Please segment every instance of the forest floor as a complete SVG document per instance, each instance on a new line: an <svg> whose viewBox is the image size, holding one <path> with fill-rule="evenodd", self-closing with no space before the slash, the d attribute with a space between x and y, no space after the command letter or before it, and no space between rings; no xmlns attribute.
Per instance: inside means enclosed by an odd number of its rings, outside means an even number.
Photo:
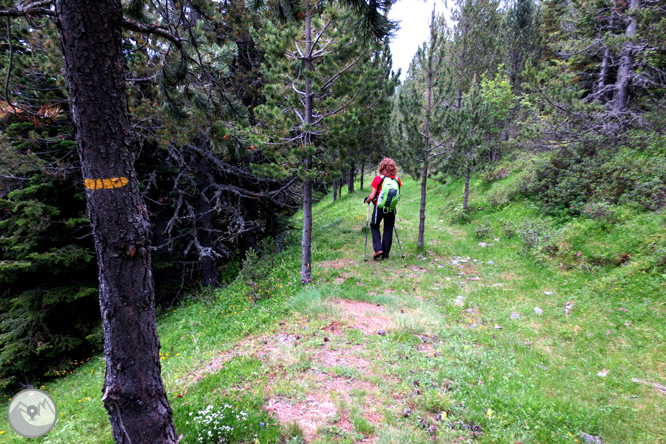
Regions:
<svg viewBox="0 0 666 444"><path fill-rule="evenodd" d="M548 256L538 255L507 223L543 219L529 202L513 203L499 210L488 207L482 187L473 188L473 215L464 223L452 224L444 207L459 198L461 183L430 186L424 249L418 249L418 182L406 179L397 222L400 246L395 238L390 260L364 260L366 209L360 191L332 203L330 195L314 208L313 268L315 285L300 286L298 227L284 240L285 248L273 258L270 278L262 284L267 297L255 306L242 279L213 293L206 292L160 317L163 375L182 442L216 442L205 438L214 427L202 418L215 411L228 427L250 415L235 437L222 442L349 443L618 443L666 443L666 326L665 275L646 271L646 243L666 238L664 215L630 213L610 229L591 222L575 222L550 228L557 231L559 251ZM75 368L69 378L48 382L62 419L41 443L111 442L108 423L99 398L103 377L103 357L96 357ZM600 267L588 259L598 254L620 259ZM23 442L10 436L6 423L0 422L8 442ZM236 413L224 417L227 406Z"/></svg>

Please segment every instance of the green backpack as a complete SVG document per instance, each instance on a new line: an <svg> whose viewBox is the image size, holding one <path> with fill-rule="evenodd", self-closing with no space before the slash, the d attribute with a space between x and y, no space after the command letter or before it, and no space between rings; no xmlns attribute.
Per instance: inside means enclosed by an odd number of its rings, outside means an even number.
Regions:
<svg viewBox="0 0 666 444"><path fill-rule="evenodd" d="M377 202L377 207L385 213L389 213L395 209L400 199L400 185L397 179L389 178L391 177L382 176L382 181L380 182L381 190Z"/></svg>

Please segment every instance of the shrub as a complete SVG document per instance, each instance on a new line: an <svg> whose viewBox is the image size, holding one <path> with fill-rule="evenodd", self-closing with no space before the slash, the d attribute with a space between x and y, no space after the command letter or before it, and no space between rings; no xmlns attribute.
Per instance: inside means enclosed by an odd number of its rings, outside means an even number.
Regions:
<svg viewBox="0 0 666 444"><path fill-rule="evenodd" d="M551 245L549 242L553 237L546 222L542 220L527 220L518 225L516 231L522 240L524 249L523 252L526 253L531 250L536 250L542 247Z"/></svg>
<svg viewBox="0 0 666 444"><path fill-rule="evenodd" d="M477 221L474 231L477 238L482 239L487 238L490 234L490 230L491 228L489 223L486 219L485 221Z"/></svg>
<svg viewBox="0 0 666 444"><path fill-rule="evenodd" d="M515 224L512 221L504 219L501 219L499 222L500 226L503 231L504 235L506 238L510 238L515 237L517 233L517 229Z"/></svg>
<svg viewBox="0 0 666 444"><path fill-rule="evenodd" d="M495 169L490 169L483 171L480 175L482 182L487 184L504 178L508 176L510 172L506 167L500 167Z"/></svg>
<svg viewBox="0 0 666 444"><path fill-rule="evenodd" d="M588 203L581 211L582 215L583 215L593 220L610 224L616 221L616 214L613 206L608 204L604 202Z"/></svg>
<svg viewBox="0 0 666 444"><path fill-rule="evenodd" d="M469 222L469 211L463 208L462 204L456 204L458 205L451 206L445 209L444 213L448 218L449 222L453 224L463 224Z"/></svg>
<svg viewBox="0 0 666 444"><path fill-rule="evenodd" d="M487 202L493 209L497 210L502 208L508 204L511 200L509 196L506 192L502 191L497 191L493 192L490 192L487 197Z"/></svg>
<svg viewBox="0 0 666 444"><path fill-rule="evenodd" d="M651 211L666 208L666 158L660 154L663 150L662 141L642 150L631 147L600 147L594 143L588 142L562 149L556 153L533 160L534 166L517 181L519 193L528 196L538 196L538 204L546 214L557 216L577 216L582 214L592 217L605 218L610 215L601 204L597 204L595 211L585 211L591 202L604 202L608 205L625 204L634 204ZM607 219L606 223L612 223L612 219Z"/></svg>

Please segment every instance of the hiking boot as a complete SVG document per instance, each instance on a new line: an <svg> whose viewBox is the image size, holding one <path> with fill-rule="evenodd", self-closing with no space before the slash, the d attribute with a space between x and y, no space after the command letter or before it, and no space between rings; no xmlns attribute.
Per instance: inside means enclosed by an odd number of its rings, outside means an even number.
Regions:
<svg viewBox="0 0 666 444"><path fill-rule="evenodd" d="M377 260L383 257L383 252L384 251L380 250L374 253L373 259Z"/></svg>

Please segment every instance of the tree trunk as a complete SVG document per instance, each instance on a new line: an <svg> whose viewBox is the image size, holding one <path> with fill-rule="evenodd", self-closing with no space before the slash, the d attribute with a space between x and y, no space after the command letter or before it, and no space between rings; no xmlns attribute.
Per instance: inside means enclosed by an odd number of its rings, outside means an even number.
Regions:
<svg viewBox="0 0 666 444"><path fill-rule="evenodd" d="M360 184L360 190L362 191L364 187L364 173L365 161L362 161L361 165Z"/></svg>
<svg viewBox="0 0 666 444"><path fill-rule="evenodd" d="M301 278L302 284L307 284L312 282L311 269L311 250L312 228L312 180L305 178L304 183L303 206L302 260L302 265ZM305 19L305 39L306 49L305 72L313 72L313 62L312 52L313 46L311 25L312 13L310 0L306 0L305 5L306 14ZM305 99L304 97L305 109L304 117L307 128L311 126L313 114L313 94L311 90L311 79L307 75L305 86ZM312 167L312 156L308 156L306 160L306 172L309 173ZM303 143L309 146L312 142L310 133L305 133Z"/></svg>
<svg viewBox="0 0 666 444"><path fill-rule="evenodd" d="M601 66L599 77L597 85L597 91L602 91L605 89L610 65L611 53L610 49L608 45L606 45L602 61ZM617 7L617 1L615 0L613 2L613 6L610 13L611 14L610 18L609 27L611 32L613 32L615 27L614 25L615 11ZM605 92L597 99L603 102L607 101L605 99L609 94Z"/></svg>
<svg viewBox="0 0 666 444"><path fill-rule="evenodd" d="M56 0L56 13L67 74L67 84L76 131L77 147L86 188L88 210L97 254L100 288L100 306L103 324L106 371L102 400L108 412L115 443L177 443L176 432L160 373L159 344L156 328L153 282L151 268L151 229L146 208L140 194L134 164L137 142L130 120L126 95L121 28L122 12L120 0Z"/></svg>
<svg viewBox="0 0 666 444"><path fill-rule="evenodd" d="M428 163L430 148L429 144L430 134L430 122L432 107L433 78L432 59L432 55L430 55L428 61L427 106L425 110L425 125L423 135L424 139L423 162L423 166L421 176L421 193L420 214L418 243L418 247L423 249L424 243L425 220L426 216L425 212L426 202L426 190L428 171ZM431 48L434 43L434 32L431 28ZM434 22L434 9L433 11L433 24Z"/></svg>
<svg viewBox="0 0 666 444"><path fill-rule="evenodd" d="M338 189L338 182L336 178L333 182L332 187L333 185L333 199L334 203L337 199Z"/></svg>
<svg viewBox="0 0 666 444"><path fill-rule="evenodd" d="M465 184L464 193L463 210L467 210L468 206L469 186L470 177L471 173L471 169L467 167L466 173Z"/></svg>
<svg viewBox="0 0 666 444"><path fill-rule="evenodd" d="M307 284L312 282L311 267L311 250L312 228L312 180L305 180L304 183L303 210L303 224L302 247L302 284Z"/></svg>
<svg viewBox="0 0 666 444"><path fill-rule="evenodd" d="M353 161L350 164L350 166L348 176L348 194L350 194L354 193L354 181L355 165Z"/></svg>
<svg viewBox="0 0 666 444"><path fill-rule="evenodd" d="M250 249L257 249L257 234L255 229L244 231L239 238L239 250L242 261L247 258L247 254ZM254 221L258 219L258 214L257 201L254 199L243 199L242 201L243 209L243 216L245 220Z"/></svg>
<svg viewBox="0 0 666 444"><path fill-rule="evenodd" d="M426 206L426 190L428 170L428 163L424 161L421 177L421 193L420 212L419 223L418 246L419 248L423 248L424 244L424 236L425 226L426 212L425 214Z"/></svg>
<svg viewBox="0 0 666 444"><path fill-rule="evenodd" d="M635 17L631 17L627 29L626 33L628 40L624 45L617 75L617 79L615 87L615 97L613 107L615 111L621 113L626 112L628 104L629 90L629 86L633 70L635 54L635 42L632 40L635 35L637 27L637 21ZM641 6L641 0L631 0L628 13L632 13Z"/></svg>
<svg viewBox="0 0 666 444"><path fill-rule="evenodd" d="M196 241L199 243L198 248L200 271L200 281L203 286L208 287L216 287L218 283L217 261L213 253L214 243L212 232L213 228L213 207L210 201L203 192L209 184L209 162L201 155L194 152L195 160L195 167L199 173L195 179L199 193L196 211L196 221L194 221ZM202 138L196 141L198 148L203 150L207 150L206 140Z"/></svg>

